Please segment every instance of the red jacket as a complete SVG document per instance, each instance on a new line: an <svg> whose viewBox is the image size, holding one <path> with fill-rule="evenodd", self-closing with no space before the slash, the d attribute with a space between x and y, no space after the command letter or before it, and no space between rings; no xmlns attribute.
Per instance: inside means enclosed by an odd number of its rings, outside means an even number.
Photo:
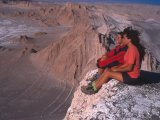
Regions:
<svg viewBox="0 0 160 120"><path fill-rule="evenodd" d="M127 46L115 46L117 47L106 54L107 55L107 59L103 60L102 61L100 57L97 61L97 67L100 68L105 69L107 67L111 68L109 67L111 67L120 65L124 63L124 56L128 48Z"/></svg>

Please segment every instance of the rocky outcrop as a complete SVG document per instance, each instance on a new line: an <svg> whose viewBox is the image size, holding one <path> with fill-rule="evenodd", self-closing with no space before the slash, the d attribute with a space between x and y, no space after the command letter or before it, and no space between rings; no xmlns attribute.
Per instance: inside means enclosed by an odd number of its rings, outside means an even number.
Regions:
<svg viewBox="0 0 160 120"><path fill-rule="evenodd" d="M158 89L159 83L148 84L139 86L128 86L118 82L116 80L112 80L108 83L103 85L102 89L96 94L91 96L88 96L82 93L80 89L81 85L87 84L86 79L92 76L96 71L91 71L96 68L95 64L98 57L103 54L105 50L99 42L98 39L98 33L106 34L107 35L111 32L116 32L121 31L128 26L132 26L140 30L145 29L140 25L144 25L148 24L147 22L142 24L137 22L133 24L136 15L135 12L131 19L129 14L122 11L115 10L115 7L112 12L111 6L107 6L108 8L86 5L81 5L73 4L67 3L69 4L49 7L35 7L36 11L25 11L17 15L20 16L26 16L40 22L42 24L51 26L58 25L70 26L71 30L62 38L56 42L52 43L47 47L39 51L34 51L30 56L30 61L37 69L42 70L49 76L56 77L62 88L63 86L71 88L71 91L66 96L66 100L70 96L76 86L78 86L73 98L72 103L66 115L65 119L68 120L87 119L85 120L108 119L120 119L118 118L127 119L150 119L155 118L159 119L159 99L158 95L160 92ZM145 46L147 47L145 59L142 66L142 70L154 71L159 72L160 69L158 60L150 47L153 46ZM59 108L63 107L63 105L59 104L52 112L52 105L46 108L46 111L44 111L44 116L48 114L48 111L52 113L57 112ZM22 42L28 41L28 38L22 37ZM28 50L24 49L25 50L21 52L28 55ZM145 40L146 36L142 35L143 42L147 42ZM140 15L140 20L145 20ZM29 53L31 53L32 49L29 49ZM46 33L39 33L43 35ZM64 93L62 90L62 96ZM86 75L85 79L83 77ZM63 102L62 98L61 102ZM63 101L65 102L68 100Z"/></svg>
<svg viewBox="0 0 160 120"><path fill-rule="evenodd" d="M122 30L126 27L132 25L142 31L145 30L150 36L146 40L146 36L142 35L143 40L148 49L147 50L147 54L142 66L144 70L155 71L159 71L159 63L157 58L159 54L158 49L157 39L154 41L149 38L159 38L156 33L159 28L159 23L157 22L159 18L158 13L151 10L150 7L144 7L145 12L140 13L143 6L136 7L131 5L122 6L122 5L109 6L101 5L88 5L70 4L70 3L63 5L58 4L52 5L30 4L18 3L16 4L8 5L0 4L0 16L7 17L18 20L30 20L44 26L55 27L70 28L64 34L59 30L62 35L61 37L55 37L56 31L54 34L42 32L36 34L32 37L24 36L18 38L13 42L26 46L20 51L12 50L5 47L0 47L1 53L1 66L2 71L0 71L1 77L1 102L0 116L2 120L19 119L28 119L32 120L49 119L54 119L58 120L62 118L69 105L75 88L77 89L72 100L72 104L68 110L65 119L69 120L88 119L86 120L103 119L117 119L121 118L128 119L159 119L159 83L155 83L138 86L128 86L113 80L108 83L103 85L102 89L97 94L90 96L84 95L80 90L81 85L88 84L85 80L93 75L96 71L91 71L96 68L95 64L98 57L102 55L105 51L101 44L99 44L98 37L98 33L106 34L107 35L111 32L115 33ZM59 38L51 44L48 45L47 38L53 38L51 37ZM30 46L27 44L32 44L33 41L45 45ZM157 14L155 18L144 20L151 17ZM158 50L153 51L154 47ZM155 31L151 31L153 27Z"/></svg>
<svg viewBox="0 0 160 120"><path fill-rule="evenodd" d="M89 24L89 20L87 16L87 13L86 9L82 9L80 6L76 5L69 5L67 4L66 6L62 7L60 20L66 23L70 23L68 21L69 19L74 20L74 24L72 26L72 30L65 36L60 40L50 45L46 48L31 56L31 59L33 63L34 64L40 68L45 65L49 66L50 75L51 74L61 79L65 79L69 80L68 83L72 86L74 82L77 83L81 78L87 70L94 67L96 52L96 46L98 41L97 38L97 33L93 30L91 25ZM83 16L86 16L86 18L83 18ZM73 11L75 12L73 15ZM81 10L76 10L79 9Z"/></svg>
<svg viewBox="0 0 160 120"><path fill-rule="evenodd" d="M72 19L69 23L74 23L71 31L64 38L33 55L31 57L32 63L41 69L45 64L47 66L50 74L55 76L61 79L66 79L69 86L72 86L79 83L88 70L95 68L96 59L105 51L98 42L98 33L108 34L110 32L115 32L123 30L126 26L133 26L139 29L139 26L133 25L131 21L126 16L120 15L117 13L104 13L103 9L98 8L94 7L88 6L80 12L81 14L78 13L81 7L74 7L69 5L69 9L71 8L76 11L76 15L71 14L70 9L68 15L64 12L68 8L62 7L62 13L65 17L64 21L60 23L68 21L71 17ZM120 119L118 118L127 119L146 119L159 118L159 99L158 95L160 91L158 89L159 83L148 84L143 85L139 86L130 86L120 83L115 80L112 80L108 83L103 85L102 89L96 94L91 96L88 96L82 93L80 89L81 85L87 84L86 79L92 76L96 72L91 70L82 81L74 94L74 99L73 97L72 103L66 115L65 120L75 120L80 119L84 120L109 119ZM147 46L145 59L143 62L142 69L150 71L160 71L159 62ZM77 15L79 15L79 19L83 20L83 15L89 16L84 21L77 20ZM83 10L89 14L82 14ZM143 40L145 39L145 36L142 36ZM153 93L156 97L152 97ZM76 20L73 22L72 20Z"/></svg>
<svg viewBox="0 0 160 120"><path fill-rule="evenodd" d="M81 86L85 85L89 84L88 83L87 79L91 78L97 71L97 69L95 70L89 71L80 83L80 84L75 93L70 107L68 110L64 120L75 120L79 119L84 120L108 120L129 119L136 119L140 120L145 119L153 119L157 120L160 119L160 106L159 98L160 90L159 92L160 81L159 79L160 75L159 73L160 69L160 65L158 60L153 56L151 51L147 48L146 50L146 54L143 62L142 63L142 70L153 71L158 73L147 72L141 75L146 76L141 78L141 81L143 78L144 83L134 86L126 85L117 81L113 79L111 80L107 83L103 85L99 92L93 95L85 95L81 90Z"/></svg>
<svg viewBox="0 0 160 120"><path fill-rule="evenodd" d="M160 72L160 63L157 59L153 54L149 48L146 49L146 54L143 62L142 63L142 68L140 69L144 70L156 72Z"/></svg>
<svg viewBox="0 0 160 120"><path fill-rule="evenodd" d="M50 72L50 74L55 74L53 75L61 79L65 79L69 80L68 83L72 83L74 80L78 80L81 75L85 73L84 71L86 71L90 69L91 66L93 68L95 61L95 56L96 52L93 46L96 46L95 41L96 43L96 35L94 31L88 26L88 27L85 26L83 30L75 30L78 28L73 29L73 30L69 35L64 37L61 41L58 41L58 42L48 46L48 47L40 51L36 54L32 55L31 58L34 64L41 68L41 67L45 65L49 66ZM85 32L86 30L87 32L87 33Z"/></svg>
<svg viewBox="0 0 160 120"><path fill-rule="evenodd" d="M81 82L75 93L70 107L64 119L65 120L74 120L78 119L87 120L108 120L129 119L136 119L140 120L145 119L153 119L157 120L160 119L160 114L159 116L160 108L159 96L160 90L159 92L160 81L159 79L160 75L159 73L155 73L147 72L141 75L145 76L147 76L142 78L145 82L140 85L132 86L126 85L117 81L113 79L107 83L103 85L99 92L94 95L85 95L85 94L81 92L81 86L89 84L86 80L93 76L97 71L98 70L93 70L88 72ZM154 57L149 49L147 49L144 61L142 63L142 68L143 70L159 72L160 68L159 61Z"/></svg>
<svg viewBox="0 0 160 120"><path fill-rule="evenodd" d="M87 120L108 120L129 119L140 119L138 120L147 119L154 119L158 120L160 118L159 114L160 108L159 109L160 103L158 99L159 99L159 95L160 91L159 90L159 86L160 84L154 84L139 86L130 86L120 83L115 80L112 80L107 83L103 85L99 92L94 95L85 95L85 94L81 92L81 86L87 84L86 79L87 79L93 75L96 71L96 70L87 73L74 94L74 97L71 104L70 108L69 108L65 118L63 119L66 120L74 120L78 119Z"/></svg>
<svg viewBox="0 0 160 120"><path fill-rule="evenodd" d="M85 94L81 92L81 86L83 85L87 85L87 81L86 80L95 74L97 70L90 70L86 75L80 83L80 84L75 93L70 107L68 111L64 120L75 120L79 119L84 120L107 120L130 119L140 119L138 120L145 119L160 119L160 115L159 114L160 110L159 106L160 106L159 98L158 94L160 93L159 88L160 84L159 79L160 75L158 73L154 73L147 78L147 74L147 73L144 74L146 77L142 78L146 81L148 80L152 82L146 82L140 85L132 86L127 85L120 83L115 80L112 80L107 83L103 85L99 92L94 95L85 95ZM115 14L105 16L104 14L103 16L105 21L103 25L96 25L96 27L93 27L98 30L102 30L102 31L106 30L107 31L105 32L122 30L125 26L131 25L137 28L141 26L132 25L132 22L128 21L127 18L114 13ZM150 49L151 46L144 46L147 48L145 58L142 64L142 68L143 70L159 72L160 68L159 62L156 57ZM145 41L146 37L142 35L142 39ZM102 19L99 23L103 23ZM100 20L99 16L96 18Z"/></svg>

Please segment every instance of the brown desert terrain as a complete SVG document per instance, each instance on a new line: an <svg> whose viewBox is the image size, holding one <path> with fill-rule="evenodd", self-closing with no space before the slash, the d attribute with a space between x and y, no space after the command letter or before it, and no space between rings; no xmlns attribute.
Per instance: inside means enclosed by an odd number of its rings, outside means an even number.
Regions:
<svg viewBox="0 0 160 120"><path fill-rule="evenodd" d="M28 4L21 2L23 3L11 4L6 4L0 3L0 83L0 120L59 120L63 119L70 104L75 90L81 80L88 71L96 68L96 60L104 51L104 49L98 41L98 33L108 33L111 31L118 31L122 30L126 27L132 25L142 31L145 37L143 42L146 46L150 46L151 50L157 61L160 61L159 52L160 46L158 40L160 29L160 8L156 7L139 5L104 5L74 4L69 3L63 4L44 4L32 3ZM149 64L144 67L157 71L160 69L154 68ZM150 44L151 42L149 38L155 37L155 41ZM146 10L150 12L145 13ZM151 48L158 48L155 50Z"/></svg>

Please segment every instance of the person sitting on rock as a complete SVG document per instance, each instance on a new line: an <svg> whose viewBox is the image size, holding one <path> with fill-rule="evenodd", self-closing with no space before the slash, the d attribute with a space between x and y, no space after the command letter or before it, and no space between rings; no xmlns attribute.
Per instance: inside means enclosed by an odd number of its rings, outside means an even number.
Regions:
<svg viewBox="0 0 160 120"><path fill-rule="evenodd" d="M105 69L105 70L97 80L95 81L90 85L86 86L82 86L81 89L85 94L93 94L97 93L100 88L101 88L104 83L108 82L110 78L115 79L119 81L130 85L134 85L138 82L140 74L140 65L142 61L144 58L145 52L144 48L140 43L140 37L139 39L140 34L139 31L135 30L134 30L130 27L129 27L124 30L123 41L122 39L123 44L128 46L127 52L125 53L124 58L124 64L119 66L113 66L115 67Z"/></svg>
<svg viewBox="0 0 160 120"><path fill-rule="evenodd" d="M94 81L99 78L99 76L103 73L106 68L110 68L114 66L122 65L124 63L124 59L123 59L126 52L128 48L125 44L124 46L122 42L123 32L118 32L116 37L116 41L118 45L115 48L108 52L103 55L102 56L102 57L97 60L97 62L98 72L89 79L87 81L93 82Z"/></svg>

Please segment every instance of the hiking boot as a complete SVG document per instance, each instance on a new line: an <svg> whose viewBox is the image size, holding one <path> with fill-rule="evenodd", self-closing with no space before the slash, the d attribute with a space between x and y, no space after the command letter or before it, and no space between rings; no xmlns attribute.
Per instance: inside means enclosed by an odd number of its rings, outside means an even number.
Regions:
<svg viewBox="0 0 160 120"><path fill-rule="evenodd" d="M82 92L88 95L91 95L97 93L99 91L94 91L93 87L91 86L93 85L90 85L86 86L82 86L81 89Z"/></svg>
<svg viewBox="0 0 160 120"><path fill-rule="evenodd" d="M100 75L99 74L98 72L92 76L92 77L88 79L86 80L91 82L91 83L98 79Z"/></svg>

